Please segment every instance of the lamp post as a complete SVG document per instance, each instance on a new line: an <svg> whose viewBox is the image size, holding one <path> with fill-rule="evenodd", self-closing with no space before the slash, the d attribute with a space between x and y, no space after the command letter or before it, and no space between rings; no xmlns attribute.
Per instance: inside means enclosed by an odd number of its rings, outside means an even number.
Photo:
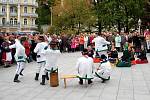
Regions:
<svg viewBox="0 0 150 100"><path fill-rule="evenodd" d="M50 7L51 15L51 27L53 24L53 16L52 7Z"/></svg>
<svg viewBox="0 0 150 100"><path fill-rule="evenodd" d="M138 21L139 31L140 35L141 33L141 24L142 22L140 18Z"/></svg>
<svg viewBox="0 0 150 100"><path fill-rule="evenodd" d="M48 6L50 10L51 14L50 16L51 20L51 27L53 25L53 21L52 23L53 19L53 10L51 5L50 8L48 3L46 3L46 6Z"/></svg>

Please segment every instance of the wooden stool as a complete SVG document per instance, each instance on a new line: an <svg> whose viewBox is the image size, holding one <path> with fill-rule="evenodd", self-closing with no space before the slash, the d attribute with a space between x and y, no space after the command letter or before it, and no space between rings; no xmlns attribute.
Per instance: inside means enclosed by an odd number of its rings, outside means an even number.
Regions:
<svg viewBox="0 0 150 100"><path fill-rule="evenodd" d="M64 84L65 88L64 86L65 89L67 85L66 80L66 79L77 78L78 78L77 75L64 75L60 78L63 79L64 79Z"/></svg>

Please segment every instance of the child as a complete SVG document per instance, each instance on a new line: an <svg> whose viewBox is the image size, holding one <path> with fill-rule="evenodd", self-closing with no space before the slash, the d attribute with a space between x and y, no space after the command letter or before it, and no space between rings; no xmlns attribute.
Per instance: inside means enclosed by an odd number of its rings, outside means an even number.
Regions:
<svg viewBox="0 0 150 100"><path fill-rule="evenodd" d="M143 45L141 47L141 51L140 51L138 56L137 57L138 59L136 61L137 64L145 63L149 63L148 62L146 55L146 52Z"/></svg>
<svg viewBox="0 0 150 100"><path fill-rule="evenodd" d="M112 70L110 62L108 61L106 56L105 55L101 55L102 63L101 61L100 66L97 70L97 72L95 72L96 76L102 79L102 83L106 83L104 82L107 81L110 79L111 72Z"/></svg>
<svg viewBox="0 0 150 100"><path fill-rule="evenodd" d="M112 44L111 51L108 52L108 58L111 63L116 63L118 58L118 52L115 47L114 44Z"/></svg>
<svg viewBox="0 0 150 100"><path fill-rule="evenodd" d="M91 46L88 46L87 50L88 48L88 56L92 58L93 58L94 52L94 51Z"/></svg>

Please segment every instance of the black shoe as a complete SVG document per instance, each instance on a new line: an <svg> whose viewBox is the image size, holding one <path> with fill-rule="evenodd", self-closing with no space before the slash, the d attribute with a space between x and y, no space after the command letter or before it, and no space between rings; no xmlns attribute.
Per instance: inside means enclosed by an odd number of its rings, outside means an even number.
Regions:
<svg viewBox="0 0 150 100"><path fill-rule="evenodd" d="M79 84L82 85L83 85L83 82L79 81Z"/></svg>
<svg viewBox="0 0 150 100"><path fill-rule="evenodd" d="M106 80L104 79L103 78L101 83L105 83Z"/></svg>
<svg viewBox="0 0 150 100"><path fill-rule="evenodd" d="M6 68L10 67L10 65L5 65L4 68Z"/></svg>
<svg viewBox="0 0 150 100"><path fill-rule="evenodd" d="M24 69L22 69L20 73L21 77L22 76L24 75L22 73Z"/></svg>
<svg viewBox="0 0 150 100"><path fill-rule="evenodd" d="M45 85L45 81L46 75L42 75L42 82L39 84L44 85Z"/></svg>
<svg viewBox="0 0 150 100"><path fill-rule="evenodd" d="M14 82L18 83L22 81L19 80L14 80Z"/></svg>
<svg viewBox="0 0 150 100"><path fill-rule="evenodd" d="M89 81L88 79L88 84L91 84L92 83L91 78Z"/></svg>
<svg viewBox="0 0 150 100"><path fill-rule="evenodd" d="M39 73L36 73L35 80L38 81Z"/></svg>
<svg viewBox="0 0 150 100"><path fill-rule="evenodd" d="M46 79L49 80L48 72L46 72Z"/></svg>
<svg viewBox="0 0 150 100"><path fill-rule="evenodd" d="M79 84L82 85L83 85L83 79L79 78Z"/></svg>
<svg viewBox="0 0 150 100"><path fill-rule="evenodd" d="M15 82L19 83L21 81L19 80L18 79L19 75L17 74L16 74L14 79L14 83Z"/></svg>
<svg viewBox="0 0 150 100"><path fill-rule="evenodd" d="M110 80L110 76L109 76L107 80Z"/></svg>
<svg viewBox="0 0 150 100"><path fill-rule="evenodd" d="M44 85L46 84L41 82L40 85Z"/></svg>

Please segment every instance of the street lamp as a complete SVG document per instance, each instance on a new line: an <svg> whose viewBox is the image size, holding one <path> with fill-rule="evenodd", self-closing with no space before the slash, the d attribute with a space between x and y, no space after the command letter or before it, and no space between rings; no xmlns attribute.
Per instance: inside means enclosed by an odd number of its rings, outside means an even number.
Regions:
<svg viewBox="0 0 150 100"><path fill-rule="evenodd" d="M51 20L51 27L53 25L53 21L52 23L53 19L53 10L51 6L50 8L48 3L46 3L46 6L48 6L50 10L51 14L51 18L50 16Z"/></svg>
<svg viewBox="0 0 150 100"><path fill-rule="evenodd" d="M51 15L51 27L53 24L53 12L51 11L53 11L52 8L53 7L50 7Z"/></svg>
<svg viewBox="0 0 150 100"><path fill-rule="evenodd" d="M141 24L142 22L140 18L138 21L139 31L140 35L141 33Z"/></svg>

